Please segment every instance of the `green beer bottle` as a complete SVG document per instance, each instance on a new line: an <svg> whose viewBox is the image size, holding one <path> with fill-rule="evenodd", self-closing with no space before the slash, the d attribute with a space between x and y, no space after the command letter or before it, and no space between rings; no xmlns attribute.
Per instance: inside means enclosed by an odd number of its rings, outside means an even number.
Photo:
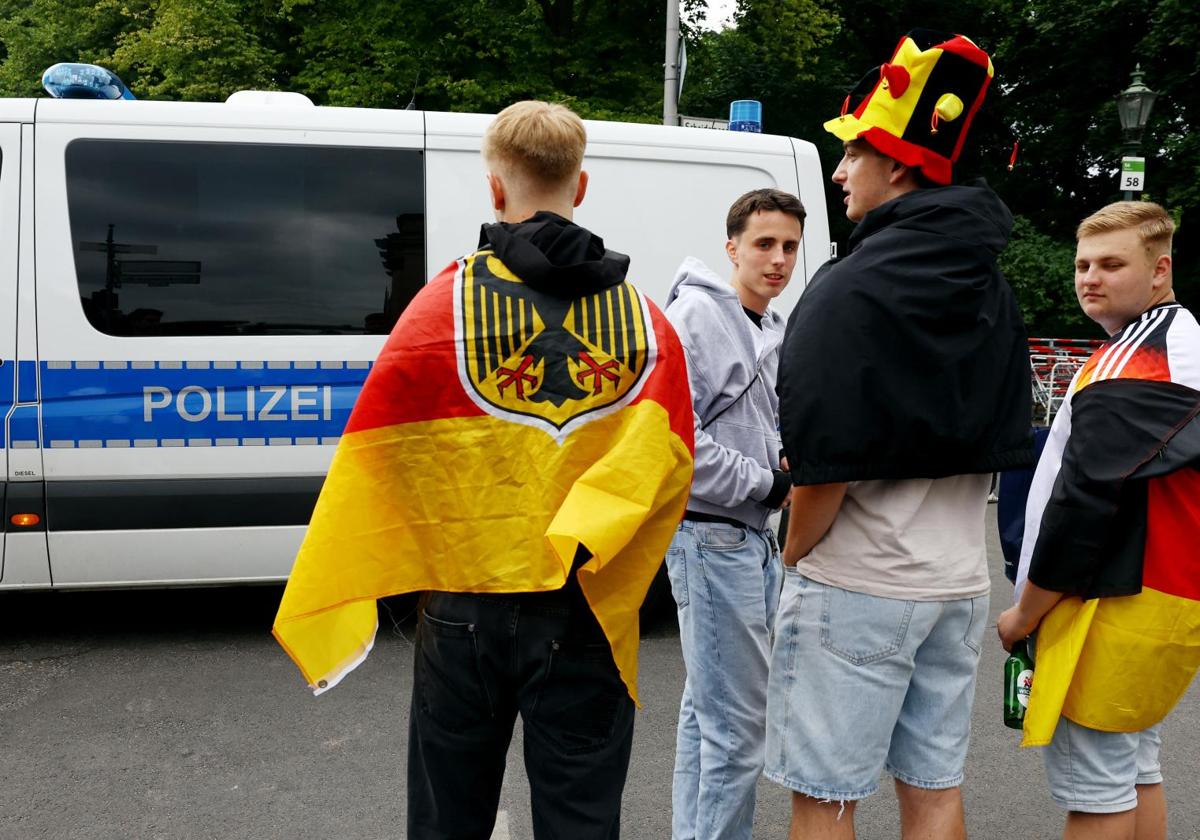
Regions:
<svg viewBox="0 0 1200 840"><path fill-rule="evenodd" d="M1028 654L1026 640L1021 640L1015 643L1004 666L1005 685L1004 690L1004 722L1006 726L1018 730L1023 729L1023 723L1029 700L1033 677L1033 664Z"/></svg>

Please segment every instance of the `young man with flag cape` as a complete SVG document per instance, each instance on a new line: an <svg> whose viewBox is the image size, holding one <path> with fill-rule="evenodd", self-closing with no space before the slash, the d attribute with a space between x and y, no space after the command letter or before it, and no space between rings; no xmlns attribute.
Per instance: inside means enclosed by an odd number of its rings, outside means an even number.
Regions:
<svg viewBox="0 0 1200 840"><path fill-rule="evenodd" d="M584 125L567 107L524 101L502 111L485 134L483 151L497 224L484 225L478 250L452 264L419 293L394 328L349 419L280 606L273 631L316 693L332 687L369 653L377 627L376 598L425 590L417 633L409 738L407 838L490 837L515 718L521 715L536 837L616 838L632 739L640 605L684 510L692 471L693 421L684 360L677 337L658 309L625 279L629 260L570 219L586 190Z"/></svg>
<svg viewBox="0 0 1200 840"><path fill-rule="evenodd" d="M1117 202L1084 219L1079 228L1074 282L1082 310L1112 336L1080 369L1055 420L1030 490L1017 584L1017 604L1000 615L997 630L1006 649L1035 630L1035 677L1025 720L1023 745L1046 746L1044 757L1052 799L1069 812L1064 838L1161 840L1166 837L1166 805L1161 783L1158 726L1190 685L1200 663L1200 391L1200 327L1191 313L1174 301L1170 252L1174 224L1162 207L1149 202Z"/></svg>

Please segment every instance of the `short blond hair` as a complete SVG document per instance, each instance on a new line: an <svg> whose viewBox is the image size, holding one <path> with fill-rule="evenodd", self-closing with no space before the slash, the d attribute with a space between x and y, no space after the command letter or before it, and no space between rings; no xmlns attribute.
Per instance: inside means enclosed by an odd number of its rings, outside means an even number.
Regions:
<svg viewBox="0 0 1200 840"><path fill-rule="evenodd" d="M1119 201L1105 206L1082 221L1076 231L1077 239L1098 234L1129 229L1135 230L1146 251L1147 256L1152 259L1165 254L1170 255L1175 224L1165 209L1157 203L1138 201Z"/></svg>
<svg viewBox="0 0 1200 840"><path fill-rule="evenodd" d="M564 185L580 171L586 145L586 131L581 118L564 105L533 100L511 104L499 113L484 135L482 153L489 165L496 165L513 170L534 188L553 189Z"/></svg>

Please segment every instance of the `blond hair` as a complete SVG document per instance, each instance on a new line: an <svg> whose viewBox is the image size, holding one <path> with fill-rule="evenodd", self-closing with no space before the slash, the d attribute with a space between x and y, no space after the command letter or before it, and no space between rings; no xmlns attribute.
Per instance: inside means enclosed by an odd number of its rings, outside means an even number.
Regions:
<svg viewBox="0 0 1200 840"><path fill-rule="evenodd" d="M489 166L495 165L507 169L536 189L556 189L571 180L580 171L586 144L586 131L581 119L565 105L534 100L512 104L499 113L484 135L482 153Z"/></svg>
<svg viewBox="0 0 1200 840"><path fill-rule="evenodd" d="M1175 224L1164 208L1157 203L1138 201L1120 201L1105 206L1082 221L1076 231L1077 239L1098 234L1130 229L1134 229L1146 251L1147 257L1151 259L1170 254Z"/></svg>

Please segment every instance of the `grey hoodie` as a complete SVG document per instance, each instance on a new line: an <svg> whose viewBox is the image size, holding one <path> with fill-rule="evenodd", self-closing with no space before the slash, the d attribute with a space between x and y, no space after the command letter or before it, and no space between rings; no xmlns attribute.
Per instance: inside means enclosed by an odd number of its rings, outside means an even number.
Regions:
<svg viewBox="0 0 1200 840"><path fill-rule="evenodd" d="M667 299L665 314L678 334L685 351L695 419L695 466L688 511L731 517L761 530L772 511L761 503L771 493L779 460L778 402L775 387L780 347L785 326L782 318L769 308L763 318L761 334L745 312L734 288L698 260L689 256L680 266Z"/></svg>

